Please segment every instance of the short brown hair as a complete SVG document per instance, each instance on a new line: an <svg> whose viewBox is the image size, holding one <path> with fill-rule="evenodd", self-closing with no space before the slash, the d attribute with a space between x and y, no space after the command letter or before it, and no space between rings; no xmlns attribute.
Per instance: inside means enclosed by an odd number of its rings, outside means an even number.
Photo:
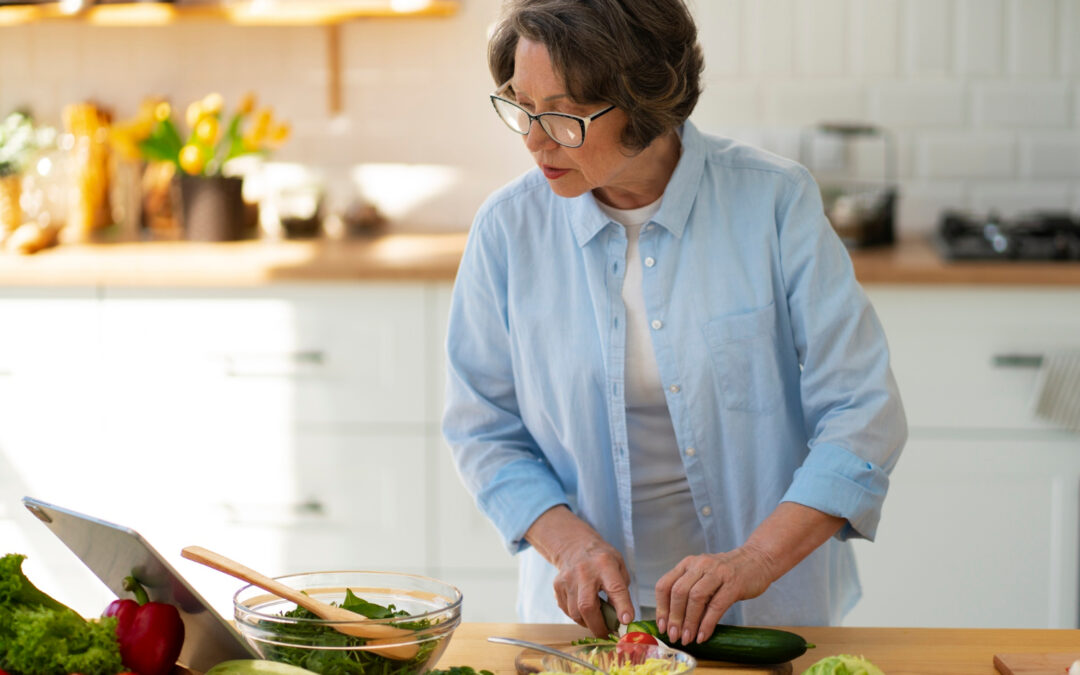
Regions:
<svg viewBox="0 0 1080 675"><path fill-rule="evenodd" d="M519 37L546 45L556 71L564 78L570 98L579 103L610 103L625 111L629 121L620 142L634 152L646 148L656 137L686 121L695 106L701 91L700 80L704 62L693 19L683 0L507 0L503 15L490 39L488 49L489 67L497 86L513 77L514 55Z"/></svg>

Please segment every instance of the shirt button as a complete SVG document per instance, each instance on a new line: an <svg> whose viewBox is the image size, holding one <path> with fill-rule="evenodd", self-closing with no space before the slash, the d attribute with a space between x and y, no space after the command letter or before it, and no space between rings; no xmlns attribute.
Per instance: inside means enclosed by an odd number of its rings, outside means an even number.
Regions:
<svg viewBox="0 0 1080 675"><path fill-rule="evenodd" d="M654 330L658 330L662 328L663 324L663 322L657 319L655 319L651 322L651 326Z"/></svg>
<svg viewBox="0 0 1080 675"><path fill-rule="evenodd" d="M644 261L645 266L650 268L654 266L655 264L655 259L652 257L646 257Z"/></svg>
<svg viewBox="0 0 1080 675"><path fill-rule="evenodd" d="M696 449L692 447L688 447L685 452L686 456L691 457L693 457L696 453Z"/></svg>
<svg viewBox="0 0 1080 675"><path fill-rule="evenodd" d="M701 512L703 516L707 516L711 515L711 507L709 506L704 506L701 510Z"/></svg>
<svg viewBox="0 0 1080 675"><path fill-rule="evenodd" d="M679 385L675 384L674 384L669 387L669 391L672 393L678 393L681 389Z"/></svg>

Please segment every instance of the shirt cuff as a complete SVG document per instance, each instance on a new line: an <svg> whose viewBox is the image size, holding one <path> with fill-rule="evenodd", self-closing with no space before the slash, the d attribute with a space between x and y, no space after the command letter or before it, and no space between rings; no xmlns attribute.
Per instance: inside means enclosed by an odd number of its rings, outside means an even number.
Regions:
<svg viewBox="0 0 1080 675"><path fill-rule="evenodd" d="M842 540L857 538L874 539L880 518L882 505L889 485L889 477L884 469L849 451L836 445L822 444L814 447L803 464L795 473L792 483L782 500L801 504L834 516L845 518L848 522L836 536Z"/></svg>
<svg viewBox="0 0 1080 675"><path fill-rule="evenodd" d="M501 535L510 554L515 554L530 546L524 537L527 530L544 512L558 505L569 505L566 495L547 467L540 461L526 461L511 462L500 469L488 484L481 489L477 499L479 507L490 518Z"/></svg>

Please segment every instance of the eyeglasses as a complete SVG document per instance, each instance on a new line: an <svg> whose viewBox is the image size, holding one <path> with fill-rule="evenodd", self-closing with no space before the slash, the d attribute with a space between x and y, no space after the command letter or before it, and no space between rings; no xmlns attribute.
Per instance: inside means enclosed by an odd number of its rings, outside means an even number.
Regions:
<svg viewBox="0 0 1080 675"><path fill-rule="evenodd" d="M508 80L490 95L493 106L501 119L511 130L521 135L527 135L533 121L538 121L549 137L561 146L572 148L579 147L583 144L587 128L592 121L612 110L617 106L612 105L590 116L583 117L557 112L546 112L533 115L514 102L500 95L510 85Z"/></svg>

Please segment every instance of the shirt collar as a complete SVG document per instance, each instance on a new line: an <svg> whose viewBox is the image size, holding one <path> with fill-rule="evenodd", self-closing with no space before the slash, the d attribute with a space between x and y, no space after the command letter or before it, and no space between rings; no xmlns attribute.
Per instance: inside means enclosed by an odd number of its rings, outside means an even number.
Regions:
<svg viewBox="0 0 1080 675"><path fill-rule="evenodd" d="M683 234L704 169L704 144L702 135L690 121L685 121L680 131L682 147L680 159L664 191L661 207L652 220L680 239ZM564 200L566 212L579 247L584 247L605 227L612 221L600 208L590 191L582 195Z"/></svg>

